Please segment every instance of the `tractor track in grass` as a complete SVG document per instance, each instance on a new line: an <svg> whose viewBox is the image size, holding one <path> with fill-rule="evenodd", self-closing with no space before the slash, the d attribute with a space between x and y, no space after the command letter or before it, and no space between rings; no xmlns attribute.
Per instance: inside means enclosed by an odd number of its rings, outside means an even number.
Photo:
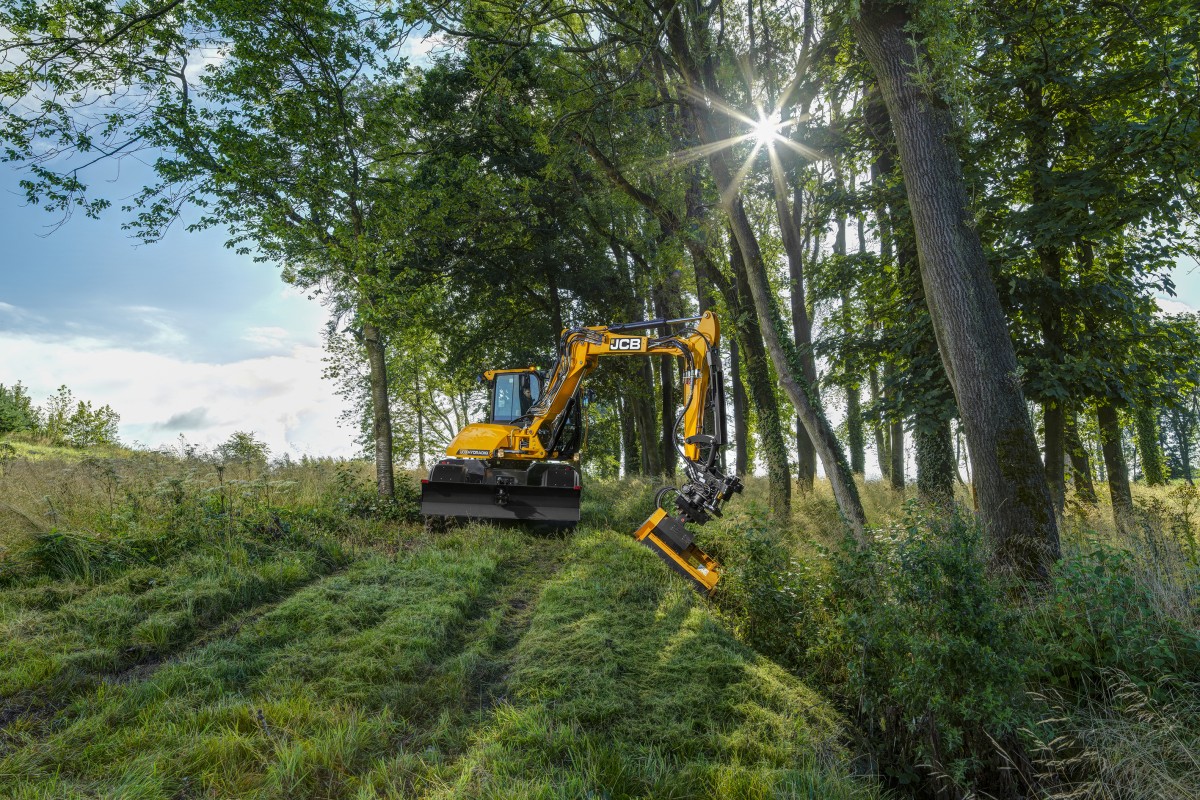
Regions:
<svg viewBox="0 0 1200 800"><path fill-rule="evenodd" d="M96 690L98 686L121 686L149 679L161 668L184 659L191 653L216 641L234 636L246 625L252 623L296 594L315 584L335 577L346 571L358 559L352 559L326 572L317 573L288 587L285 592L265 598L234 611L213 625L199 628L191 638L180 642L169 651L148 651L141 647L132 646L125 649L124 655L135 656L117 669L80 675L69 681L61 678L33 691L20 692L0 699L0 756L4 753L6 740L11 739L8 730L14 723L23 722L30 733L45 732L60 719L60 714L79 698Z"/></svg>

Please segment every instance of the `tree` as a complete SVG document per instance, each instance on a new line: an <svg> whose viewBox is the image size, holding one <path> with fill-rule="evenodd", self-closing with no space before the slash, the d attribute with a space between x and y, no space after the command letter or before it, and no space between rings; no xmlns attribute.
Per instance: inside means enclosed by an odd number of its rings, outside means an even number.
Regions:
<svg viewBox="0 0 1200 800"><path fill-rule="evenodd" d="M931 65L921 37L910 34L914 21L907 7L882 0L868 0L852 23L859 43L878 81L894 130L916 235L922 281L942 360L955 393L970 451L976 495L983 519L995 541L998 563L1027 579L1045 580L1060 551L1054 510L1018 378L1016 356L979 236L972 226L959 157L954 147L954 126L949 107L928 80L918 80L913 70Z"/></svg>
<svg viewBox="0 0 1200 800"><path fill-rule="evenodd" d="M284 279L311 291L328 293L358 332L370 382L378 491L393 494L390 411L387 404L386 338L380 323L395 249L404 239L406 205L395 195L388 177L404 159L403 60L396 51L407 30L395 13L340 0L323 3L163 3L112 7L70 2L49 12L33 4L7 3L0 21L11 32L6 51L19 57L17 67L5 73L4 95L11 99L0 118L0 136L7 144L6 160L23 162L30 174L23 184L31 200L63 212L80 207L95 215L109 204L105 198L90 198L80 173L94 162L140 150L153 156L157 183L146 187L125 210L136 213L129 225L148 241L160 238L191 206L201 213L187 228L227 227L230 246L284 266ZM218 55L197 71L190 62L205 55ZM40 139L59 143L47 153L38 150Z"/></svg>
<svg viewBox="0 0 1200 800"><path fill-rule="evenodd" d="M0 383L0 433L8 433L32 430L38 427L39 421L38 412L22 383L18 381L14 386L7 387Z"/></svg>
<svg viewBox="0 0 1200 800"><path fill-rule="evenodd" d="M235 431L228 439L216 448L216 454L223 464L239 464L245 469L247 479L253 478L253 471L265 468L270 452L269 446L264 442L256 438L255 432Z"/></svg>

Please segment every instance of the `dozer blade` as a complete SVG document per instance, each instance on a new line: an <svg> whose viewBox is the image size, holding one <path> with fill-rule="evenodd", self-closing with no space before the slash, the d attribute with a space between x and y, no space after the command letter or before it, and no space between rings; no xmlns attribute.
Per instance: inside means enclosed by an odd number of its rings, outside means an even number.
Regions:
<svg viewBox="0 0 1200 800"><path fill-rule="evenodd" d="M635 538L653 551L671 568L690 581L697 590L706 595L711 595L719 579L720 565L694 544L692 536L681 521L669 516L661 507L655 511L635 533Z"/></svg>
<svg viewBox="0 0 1200 800"><path fill-rule="evenodd" d="M526 521L566 524L578 523L580 516L580 489L572 487L554 487L465 483L422 480L421 513L427 516Z"/></svg>

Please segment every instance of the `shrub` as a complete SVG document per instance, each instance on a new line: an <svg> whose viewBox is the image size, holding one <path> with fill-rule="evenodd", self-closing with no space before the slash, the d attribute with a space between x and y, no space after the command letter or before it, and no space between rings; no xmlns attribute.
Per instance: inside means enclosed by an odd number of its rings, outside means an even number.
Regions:
<svg viewBox="0 0 1200 800"><path fill-rule="evenodd" d="M829 678L848 713L856 718L882 773L900 785L923 784L930 789L984 790L1000 796L1011 796L1020 788L1011 767L1025 764L1019 732L1037 718L1025 692L1029 651L1018 631L1019 611L1005 603L1006 590L988 575L978 527L960 516L929 518L911 506L903 524L880 531L872 546L859 550L850 541L834 560L828 623L809 655Z"/></svg>
<svg viewBox="0 0 1200 800"><path fill-rule="evenodd" d="M1097 545L1086 552L1069 554L1057 566L1050 595L1029 614L1027 637L1040 644L1038 666L1040 680L1057 689L1094 696L1104 693L1105 674L1117 669L1144 691L1163 691L1200 672L1200 635L1192 624L1160 612L1152 586L1138 575L1133 554L1105 545Z"/></svg>

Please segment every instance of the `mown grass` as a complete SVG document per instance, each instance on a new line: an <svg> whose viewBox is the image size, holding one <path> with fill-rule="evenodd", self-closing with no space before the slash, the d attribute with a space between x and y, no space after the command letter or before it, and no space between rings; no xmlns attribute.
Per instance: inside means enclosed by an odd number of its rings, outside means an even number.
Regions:
<svg viewBox="0 0 1200 800"><path fill-rule="evenodd" d="M55 731L31 737L10 734L10 751L0 762L0 795L19 797L172 797L184 792L207 796L348 796L374 761L400 749L417 725L436 720L453 687L461 691L467 677L436 670L492 584L505 554L514 547L513 536L490 531L463 534L394 559L369 556L341 573L300 590L235 633L166 664L139 682L107 682L61 711Z"/></svg>
<svg viewBox="0 0 1200 800"><path fill-rule="evenodd" d="M656 557L624 535L609 531L577 534L560 572L543 588L529 627L516 649L507 698L472 736L472 746L450 769L428 770L416 758L400 756L372 777L372 789L388 795L412 787L432 797L614 798L837 797L872 796L872 784L849 778L847 756L841 746L842 722L825 701L795 678L735 640L701 599L663 568Z"/></svg>

